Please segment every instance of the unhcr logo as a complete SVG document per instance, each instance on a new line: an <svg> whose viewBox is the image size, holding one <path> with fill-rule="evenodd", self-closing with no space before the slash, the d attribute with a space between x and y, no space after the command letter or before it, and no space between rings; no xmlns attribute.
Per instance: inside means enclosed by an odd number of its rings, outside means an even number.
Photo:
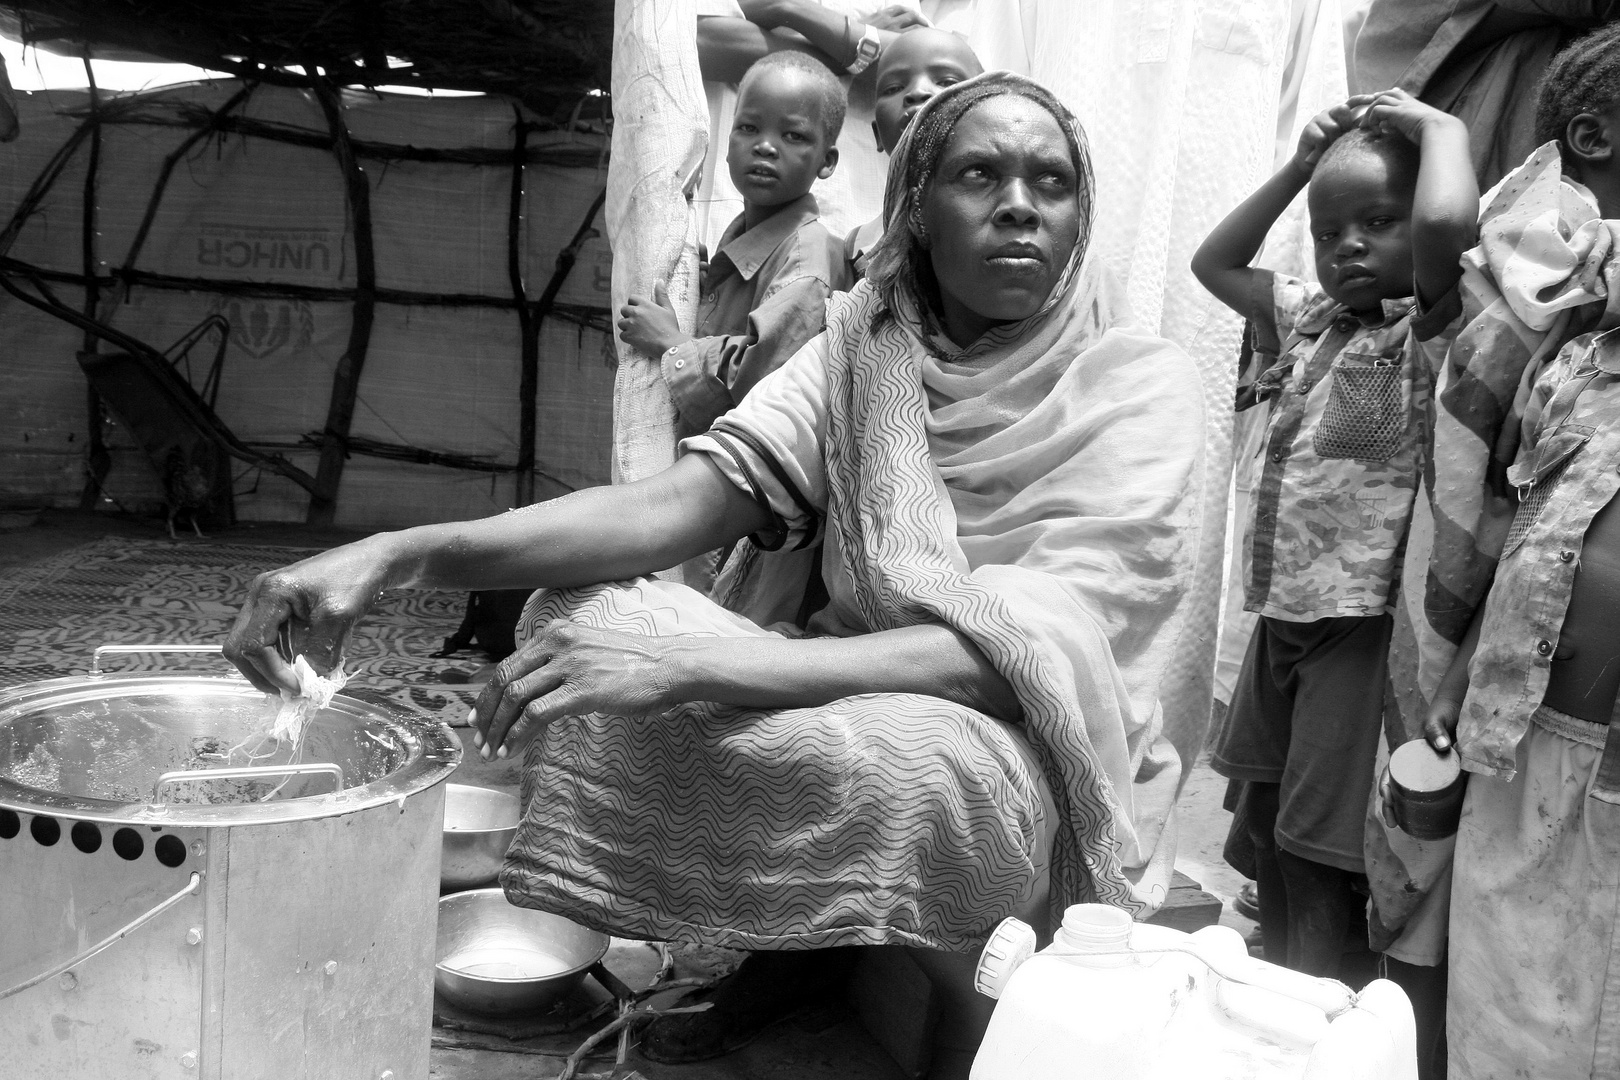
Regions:
<svg viewBox="0 0 1620 1080"><path fill-rule="evenodd" d="M253 359L263 359L283 350L309 348L314 336L314 314L310 304L304 301L275 299L222 298L215 303L214 312L223 316L231 326L231 345Z"/></svg>
<svg viewBox="0 0 1620 1080"><path fill-rule="evenodd" d="M203 223L198 236L196 259L199 267L214 269L328 274L332 271L334 243L328 230L319 229L243 226L215 223Z"/></svg>

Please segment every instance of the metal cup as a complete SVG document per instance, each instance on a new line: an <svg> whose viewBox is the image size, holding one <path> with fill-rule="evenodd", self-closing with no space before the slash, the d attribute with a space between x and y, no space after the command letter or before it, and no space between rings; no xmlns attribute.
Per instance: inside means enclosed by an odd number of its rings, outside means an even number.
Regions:
<svg viewBox="0 0 1620 1080"><path fill-rule="evenodd" d="M1442 840L1455 834L1459 823L1466 782L1457 753L1438 754L1421 738L1404 743L1391 754L1389 769L1392 812L1398 826L1412 838L1420 840Z"/></svg>

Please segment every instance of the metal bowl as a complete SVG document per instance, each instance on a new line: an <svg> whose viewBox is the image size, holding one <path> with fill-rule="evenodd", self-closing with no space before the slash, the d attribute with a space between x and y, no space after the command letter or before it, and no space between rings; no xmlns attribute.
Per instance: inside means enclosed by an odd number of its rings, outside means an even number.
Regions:
<svg viewBox="0 0 1620 1080"><path fill-rule="evenodd" d="M459 891L489 884L494 881L519 823L520 805L518 798L510 793L488 788L447 783L441 858L440 886L442 891Z"/></svg>
<svg viewBox="0 0 1620 1080"><path fill-rule="evenodd" d="M498 887L450 894L440 897L434 985L443 998L456 1008L493 1017L539 1012L573 988L606 953L610 937L550 913L511 905Z"/></svg>

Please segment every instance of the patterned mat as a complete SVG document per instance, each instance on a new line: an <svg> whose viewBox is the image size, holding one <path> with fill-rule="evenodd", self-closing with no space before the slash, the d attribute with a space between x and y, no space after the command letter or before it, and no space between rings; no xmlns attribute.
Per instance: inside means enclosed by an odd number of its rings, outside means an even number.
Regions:
<svg viewBox="0 0 1620 1080"><path fill-rule="evenodd" d="M254 576L308 556L318 549L103 538L22 568L0 572L0 687L87 672L96 646L116 643L219 643L229 628ZM482 652L466 651L439 660L430 656L460 624L466 601L465 593L414 591L387 594L351 638L346 661L353 687L447 722L462 724L477 692L466 680L487 662ZM104 665L111 670L183 669L189 665L215 669L223 662L209 658L132 656L114 658Z"/></svg>

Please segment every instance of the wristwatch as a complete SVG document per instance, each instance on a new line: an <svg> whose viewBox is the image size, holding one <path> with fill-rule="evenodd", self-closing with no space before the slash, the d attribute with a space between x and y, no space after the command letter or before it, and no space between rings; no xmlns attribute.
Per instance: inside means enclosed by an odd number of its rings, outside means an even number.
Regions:
<svg viewBox="0 0 1620 1080"><path fill-rule="evenodd" d="M877 30L869 24L865 24L863 35L855 46L855 57L846 70L849 75L858 76L879 58L882 51L882 45Z"/></svg>

